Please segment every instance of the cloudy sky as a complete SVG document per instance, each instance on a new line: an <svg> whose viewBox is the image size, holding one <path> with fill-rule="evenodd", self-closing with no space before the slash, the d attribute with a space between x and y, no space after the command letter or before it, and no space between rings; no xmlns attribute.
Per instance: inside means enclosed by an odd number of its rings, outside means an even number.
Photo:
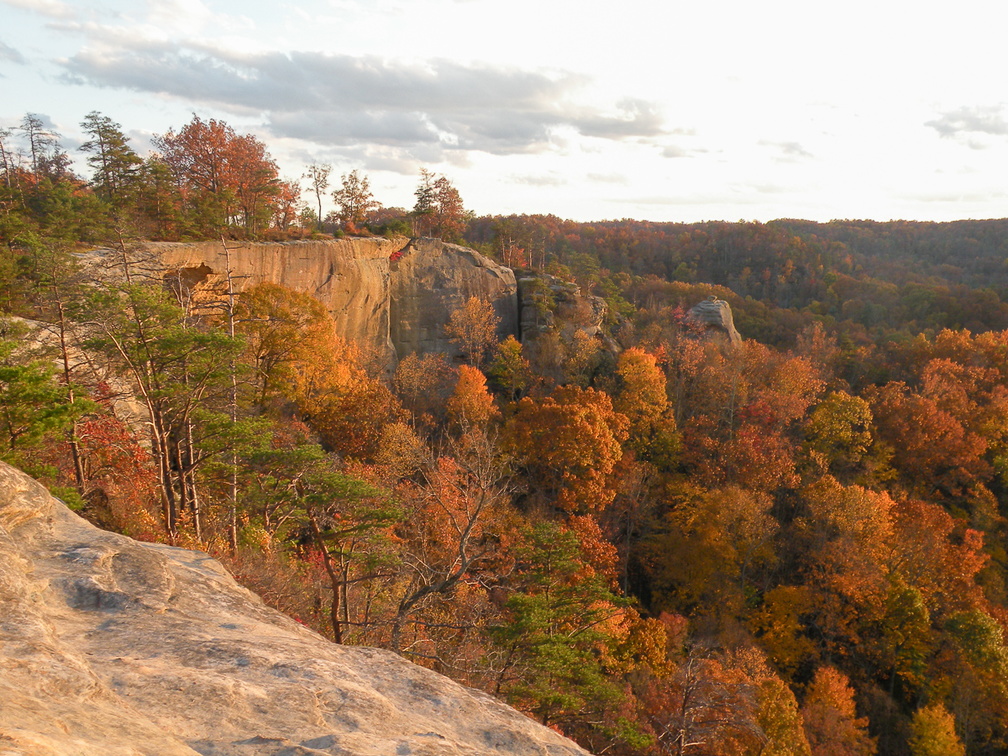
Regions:
<svg viewBox="0 0 1008 756"><path fill-rule="evenodd" d="M1008 70L1004 57L1004 9L996 0L927 3L881 0L816 3L805 0L624 0L621 4L591 0L108 0L0 0L0 127L16 127L26 112L37 113L60 132L70 153L82 141L79 122L94 109L121 123L138 152L147 152L151 135L182 127L195 114L224 121L263 140L287 177L296 179L309 162L331 163L336 174L362 169L383 205L410 207L421 167L449 176L470 209L480 214L549 213L580 220L623 218L682 221L859 218L941 220L1008 216Z"/></svg>

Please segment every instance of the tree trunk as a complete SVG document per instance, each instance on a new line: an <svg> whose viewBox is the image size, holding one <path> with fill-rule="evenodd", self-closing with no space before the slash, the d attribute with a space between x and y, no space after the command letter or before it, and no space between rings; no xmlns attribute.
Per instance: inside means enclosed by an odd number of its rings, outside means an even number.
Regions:
<svg viewBox="0 0 1008 756"><path fill-rule="evenodd" d="M314 512L309 511L309 518L313 534L317 545L321 552L324 566L330 581L332 596L330 604L330 616L334 642L342 645L342 635L340 617L340 597L341 581L334 567L331 556L323 537Z"/></svg>

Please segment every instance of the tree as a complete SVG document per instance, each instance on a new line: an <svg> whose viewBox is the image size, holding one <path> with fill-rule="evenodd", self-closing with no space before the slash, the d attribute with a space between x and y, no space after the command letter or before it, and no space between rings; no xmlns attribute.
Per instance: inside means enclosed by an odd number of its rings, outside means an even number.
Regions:
<svg viewBox="0 0 1008 756"><path fill-rule="evenodd" d="M407 621L436 598L446 599L461 589L463 582L479 574L497 553L500 544L505 496L504 476L507 471L494 439L485 433L475 430L453 447L454 457L442 456L427 474L425 484L417 493L415 513L404 522L401 533L407 543L403 553L406 581L404 590L396 608L392 626L391 645L397 651L403 647L403 636ZM425 624L416 619L414 625Z"/></svg>
<svg viewBox="0 0 1008 756"><path fill-rule="evenodd" d="M677 502L647 543L648 565L652 580L653 600L659 606L672 610L718 617L737 616L742 612L746 597L760 581L754 578L775 562L773 539L780 527L770 513L772 505L770 497L760 492L730 487L721 490L705 491L686 491L682 501Z"/></svg>
<svg viewBox="0 0 1008 756"><path fill-rule="evenodd" d="M370 191L368 176L359 174L356 169L341 177L341 186L333 194L333 198L337 206L337 216L344 227L351 231L366 222L369 213L379 205Z"/></svg>
<svg viewBox="0 0 1008 756"><path fill-rule="evenodd" d="M252 135L246 134L234 138L229 146L226 177L237 199L239 221L248 233L254 235L265 229L269 225L281 188L277 167L267 152L264 144Z"/></svg>
<svg viewBox="0 0 1008 756"><path fill-rule="evenodd" d="M706 642L693 641L670 675L649 680L640 695L648 722L657 736L660 753L678 756L699 753L759 752L766 739L758 721L760 713L759 688L756 680L736 663L732 654L723 652ZM735 745L735 749L720 750L729 743ZM767 710L773 704L767 701Z"/></svg>
<svg viewBox="0 0 1008 756"><path fill-rule="evenodd" d="M453 311L445 327L446 335L461 348L463 354L472 366L481 368L487 354L496 342L497 332L500 320L491 304L472 295L463 306Z"/></svg>
<svg viewBox="0 0 1008 756"><path fill-rule="evenodd" d="M118 204L136 176L138 168L143 162L129 145L129 140L121 130L121 126L110 118L96 111L91 111L80 125L89 138L79 149L90 154L87 161L93 170L93 182L104 200Z"/></svg>
<svg viewBox="0 0 1008 756"><path fill-rule="evenodd" d="M181 191L189 212L190 223L201 233L216 234L229 225L241 225L250 234L258 233L272 214L272 201L277 192L278 174L277 167L266 151L265 146L252 135L239 135L225 122L212 119L205 122L195 115L192 120L177 132L170 130L165 134L155 137L154 142Z"/></svg>
<svg viewBox="0 0 1008 756"><path fill-rule="evenodd" d="M249 465L255 477L255 486L247 495L260 509L252 514L275 540L296 542L301 559L321 565L330 592L328 620L333 641L343 643L345 631L351 627L350 588L381 576L390 527L400 520L401 511L384 491L339 470L334 459L306 438L301 427L274 432L268 446L251 455Z"/></svg>
<svg viewBox="0 0 1008 756"><path fill-rule="evenodd" d="M228 437L236 429L227 410L235 359L241 352L241 342L220 331L199 329L185 319L182 312L162 287L128 284L94 292L89 326L97 332L85 345L106 355L116 370L128 379L147 410L152 453L157 466L164 525L172 540L177 539L182 514L191 517L195 537L200 540L203 515L197 473L206 463L238 441Z"/></svg>
<svg viewBox="0 0 1008 756"><path fill-rule="evenodd" d="M464 230L467 218L459 192L444 175L436 175L422 168L420 182L415 192L416 201L413 211L418 236L434 236L449 240L458 240Z"/></svg>
<svg viewBox="0 0 1008 756"><path fill-rule="evenodd" d="M488 370L489 375L497 386L504 391L507 400L516 401L521 398L532 379L531 365L522 353L523 348L520 342L511 334L496 347L496 355Z"/></svg>
<svg viewBox="0 0 1008 756"><path fill-rule="evenodd" d="M329 185L329 178L332 168L330 164L326 163L322 164L312 163L308 167L304 175L309 181L309 187L316 197L318 208L318 212L317 219L319 232L322 228L322 197Z"/></svg>
<svg viewBox="0 0 1008 756"><path fill-rule="evenodd" d="M455 389L446 406L449 419L458 427L463 434L473 430L485 430L490 420L499 414L492 397L487 390L485 376L479 369L468 365L460 365L459 376Z"/></svg>
<svg viewBox="0 0 1008 756"><path fill-rule="evenodd" d="M852 396L842 391L832 393L812 411L806 426L807 444L810 450L828 471L835 475L847 477L859 469L872 447L873 439L871 431L873 417L868 403L859 397Z"/></svg>
<svg viewBox="0 0 1008 756"><path fill-rule="evenodd" d="M868 719L856 717L854 694L846 675L832 667L820 667L815 674L801 710L812 756L873 756L876 752L876 742L867 735Z"/></svg>
<svg viewBox="0 0 1008 756"><path fill-rule="evenodd" d="M23 117L20 127L28 143L31 160L32 174L36 184L43 178L54 181L63 176L70 164L69 158L61 148L58 133L44 125L42 117L37 114L28 113Z"/></svg>
<svg viewBox="0 0 1008 756"><path fill-rule="evenodd" d="M805 490L809 515L797 518L793 533L802 540L807 582L814 587L812 599L815 610L815 625L827 653L850 653L862 647L862 630L872 623L883 621L891 585L889 581L889 561L893 546L895 503L887 493L874 491L858 486L843 486L833 478L825 477Z"/></svg>
<svg viewBox="0 0 1008 756"><path fill-rule="evenodd" d="M278 181L276 185L276 193L274 197L272 223L274 227L280 231L286 231L299 220L299 216L301 189L299 184L295 181Z"/></svg>
<svg viewBox="0 0 1008 756"><path fill-rule="evenodd" d="M79 264L60 244L47 240L31 239L30 249L35 285L33 294L38 318L45 322L44 328L50 332L56 341L63 385L67 393L67 401L71 406L78 402L76 380L78 363L82 358L71 356L72 342L76 340L75 321L79 320L87 282ZM86 493L82 458L75 421L67 428L66 436L74 471L74 480L78 491L82 496Z"/></svg>
<svg viewBox="0 0 1008 756"><path fill-rule="evenodd" d="M614 411L611 399L604 392L572 386L558 388L552 395L536 401L529 397L522 399L505 429L505 442L520 466L525 470L529 484L538 494L553 497L560 508L572 513L599 512L612 502L616 494L614 471L623 454L622 444L628 437L628 422L625 416Z"/></svg>
<svg viewBox="0 0 1008 756"><path fill-rule="evenodd" d="M955 732L954 719L942 703L937 702L916 710L912 718L909 744L912 756L965 756L965 748Z"/></svg>
<svg viewBox="0 0 1008 756"><path fill-rule="evenodd" d="M640 458L651 462L664 469L672 466L679 448L679 437L666 392L666 379L654 356L639 348L630 348L622 352L617 359L616 370L620 380L620 388L613 407L626 416L630 422L628 444Z"/></svg>
<svg viewBox="0 0 1008 756"><path fill-rule="evenodd" d="M439 424L444 417L446 401L453 391L457 381L456 371L444 354L436 353L426 354L422 356L412 353L403 358L397 366L393 379L393 385L397 395L405 407L412 415L414 426L433 426Z"/></svg>
<svg viewBox="0 0 1008 756"><path fill-rule="evenodd" d="M51 363L25 353L21 339L25 331L6 321L0 323L0 395L0 458L15 464L27 465L31 460L25 455L47 436L64 429L86 412L90 404L79 399L73 399L68 387L60 385L55 378L55 370Z"/></svg>
<svg viewBox="0 0 1008 756"><path fill-rule="evenodd" d="M268 282L261 282L243 292L237 303L235 315L236 331L244 337L246 358L251 364L256 385L257 402L263 407L272 399L284 397L292 398L296 372L306 364L323 358L324 353L333 348L335 334L333 322L324 306L314 297Z"/></svg>
<svg viewBox="0 0 1008 756"><path fill-rule="evenodd" d="M936 493L951 497L960 497L967 489L990 475L990 469L983 456L987 449L987 443L982 436L967 427L952 413L942 408L936 398L915 392L903 382L892 382L880 387L869 387L866 393L880 436L893 450L893 464L910 490L928 497Z"/></svg>
<svg viewBox="0 0 1008 756"><path fill-rule="evenodd" d="M508 620L493 629L494 638L508 650L508 665L501 671L496 693L503 693L516 708L530 712L547 725L569 723L612 705L621 697L620 689L607 677L606 661L612 658L616 637L611 624L622 617L621 601L609 589L603 576L592 570L575 533L554 523L543 522L526 531L523 541L515 550L518 574L517 589L507 600Z"/></svg>

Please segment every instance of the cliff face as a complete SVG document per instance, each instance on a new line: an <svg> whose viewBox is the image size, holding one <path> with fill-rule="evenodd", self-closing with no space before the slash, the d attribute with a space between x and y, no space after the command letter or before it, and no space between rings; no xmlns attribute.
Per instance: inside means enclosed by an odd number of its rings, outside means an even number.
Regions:
<svg viewBox="0 0 1008 756"><path fill-rule="evenodd" d="M510 335L518 335L518 305L516 281L512 270L497 264L471 249L430 239L412 240L393 261L391 267L390 333L392 342L398 355L436 352L453 354L456 350L445 335L444 328L452 312L474 296L491 303L500 319L498 342Z"/></svg>
<svg viewBox="0 0 1008 756"><path fill-rule="evenodd" d="M267 606L232 580L222 566L203 553L139 542L94 528L53 499L43 487L8 465L0 465L0 753L39 756L63 755L258 756L345 754L479 755L488 754L586 754L574 744L497 701L381 650L336 646Z"/></svg>
<svg viewBox="0 0 1008 756"><path fill-rule="evenodd" d="M413 352L453 352L443 330L451 313L473 295L492 302L501 319L500 338L518 331L517 290L513 272L469 249L431 239L350 238L331 241L279 243L228 243L234 285L239 291L266 280L317 297L333 315L340 333L368 348L391 363ZM227 266L221 242L153 243L146 246L157 254L171 275L180 276L196 293L197 299L223 289Z"/></svg>

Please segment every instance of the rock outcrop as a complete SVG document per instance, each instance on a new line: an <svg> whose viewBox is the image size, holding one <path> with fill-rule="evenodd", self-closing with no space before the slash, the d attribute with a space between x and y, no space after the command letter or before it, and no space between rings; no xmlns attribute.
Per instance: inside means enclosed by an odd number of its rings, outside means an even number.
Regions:
<svg viewBox="0 0 1008 756"><path fill-rule="evenodd" d="M0 463L0 753L39 756L178 756L200 754L219 756L357 754L393 755L586 754L576 745L484 694L466 688L383 650L336 646L267 606L233 581L220 564L203 553L139 542L92 527L50 496L42 486L8 465Z"/></svg>
<svg viewBox="0 0 1008 756"><path fill-rule="evenodd" d="M376 237L344 239L331 241L306 241L277 243L228 242L232 279L236 290L241 291L257 283L268 281L314 296L325 305L334 318L340 333L372 350L381 357L391 358L395 352L389 337L389 258L402 248L404 241ZM205 241L192 243L150 243L144 246L159 256L169 276L183 277L197 292L197 297L223 291L226 283L227 265L222 242Z"/></svg>
<svg viewBox="0 0 1008 756"><path fill-rule="evenodd" d="M713 296L689 309L688 317L695 322L709 330L713 330L724 334L733 345L739 343L743 340L734 325L732 312L729 304L725 301Z"/></svg>
<svg viewBox="0 0 1008 756"><path fill-rule="evenodd" d="M578 285L544 273L530 273L522 276L518 282L519 328L523 341L553 328L557 317L566 322L574 323L589 335L596 336L602 332L602 325L608 312L608 306L602 298L591 295L583 295Z"/></svg>
<svg viewBox="0 0 1008 756"><path fill-rule="evenodd" d="M399 254L393 257L391 268L390 338L397 354L401 356L411 353L436 353L456 354L456 349L446 336L444 328L453 312L474 296L492 304L500 320L497 337L499 342L509 335L518 335L519 325L517 287L513 271L494 262L471 249L430 239L412 240Z"/></svg>
<svg viewBox="0 0 1008 756"><path fill-rule="evenodd" d="M500 339L518 332L517 288L513 272L470 249L432 239L389 239L373 237L279 243L228 242L232 279L238 291L265 280L317 297L334 317L339 332L391 363L413 352L455 353L443 330L450 314L473 295L491 302L501 318ZM182 282L198 299L219 296L225 285L227 265L223 244L219 242L151 243L144 246L159 256L169 278Z"/></svg>

